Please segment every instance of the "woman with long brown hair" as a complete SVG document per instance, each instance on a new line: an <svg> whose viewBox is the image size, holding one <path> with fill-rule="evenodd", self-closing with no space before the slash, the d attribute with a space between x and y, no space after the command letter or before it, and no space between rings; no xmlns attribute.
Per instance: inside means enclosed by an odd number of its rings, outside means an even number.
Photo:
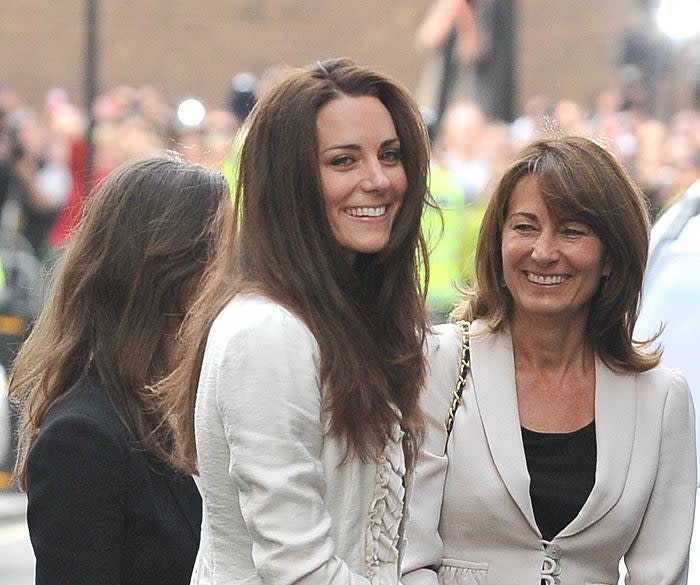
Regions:
<svg viewBox="0 0 700 585"><path fill-rule="evenodd" d="M213 254L226 216L232 213L224 176L167 154L128 164L113 172L90 198L83 217L58 266L49 295L31 333L15 359L10 380L10 394L21 410L16 477L28 496L27 522L36 558L36 585L63 583L142 585L189 583L199 539L202 503L192 478L171 470L172 438L153 386L173 369L178 349L176 335L189 303Z"/></svg>
<svg viewBox="0 0 700 585"><path fill-rule="evenodd" d="M411 465L423 425L417 401L424 376L423 348L426 326L416 264L425 253L420 227L420 215L427 200L428 141L420 113L406 88L386 77L343 58L293 72L262 98L252 113L243 145L235 209L238 220L210 273L205 290L189 316L184 339L191 350L180 371L169 382L183 469L198 473L204 504L202 541L193 577L193 583L265 583L284 584L398 583L405 470Z"/></svg>

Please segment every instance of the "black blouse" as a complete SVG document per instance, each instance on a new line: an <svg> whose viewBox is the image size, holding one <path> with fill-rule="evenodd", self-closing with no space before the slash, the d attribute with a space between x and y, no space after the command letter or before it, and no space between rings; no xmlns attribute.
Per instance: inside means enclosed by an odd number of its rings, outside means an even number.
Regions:
<svg viewBox="0 0 700 585"><path fill-rule="evenodd" d="M595 420L581 429L568 433L540 433L522 427L522 437L530 479L530 495L535 518L544 540L550 541L576 517L587 499L594 485L597 453L595 433Z"/></svg>

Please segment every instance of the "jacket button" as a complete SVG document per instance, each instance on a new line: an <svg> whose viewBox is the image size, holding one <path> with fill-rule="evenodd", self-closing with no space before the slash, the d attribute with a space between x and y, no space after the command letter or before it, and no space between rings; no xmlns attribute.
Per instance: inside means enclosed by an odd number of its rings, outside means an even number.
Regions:
<svg viewBox="0 0 700 585"><path fill-rule="evenodd" d="M555 560L560 560L562 551L560 546L556 544L548 544L545 549L545 555Z"/></svg>

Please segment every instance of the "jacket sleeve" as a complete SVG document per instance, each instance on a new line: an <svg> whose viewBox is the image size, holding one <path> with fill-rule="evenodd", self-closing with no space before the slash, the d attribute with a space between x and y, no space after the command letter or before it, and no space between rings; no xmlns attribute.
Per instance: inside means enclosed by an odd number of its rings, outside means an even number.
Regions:
<svg viewBox="0 0 700 585"><path fill-rule="evenodd" d="M687 581L689 547L693 527L696 492L697 492L695 433L695 416L690 392L686 380L680 372L674 371L664 407L658 470L651 495L637 535L625 558L628 574L626 583L630 585L685 585Z"/></svg>
<svg viewBox="0 0 700 585"><path fill-rule="evenodd" d="M308 329L290 313L280 308L271 314L263 315L252 325L233 332L227 342L216 382L216 399L230 453L229 474L238 491L241 512L251 540L253 561L261 582L279 585L369 585L367 579L351 571L347 564L336 555L331 534L332 520L323 498L326 487L321 455L324 442L323 408L319 376L319 353L315 340Z"/></svg>
<svg viewBox="0 0 700 585"><path fill-rule="evenodd" d="M54 585L58 583L70 583L76 585L116 585L120 583L124 536L124 517L126 453L125 446L107 433L102 424L88 417L66 415L48 422L41 430L28 456L27 469L27 521L36 559L36 585Z"/></svg>
<svg viewBox="0 0 700 585"><path fill-rule="evenodd" d="M406 529L406 548L402 570L402 585L433 585L438 583L437 570L443 559L443 544L439 532L439 526L448 461L445 453L446 433L445 424L459 368L459 352L461 348L461 338L459 333L452 325L441 327L439 333L428 340L428 377L422 400L422 406L426 419L426 435L420 451L414 475L414 481L410 491L409 514Z"/></svg>

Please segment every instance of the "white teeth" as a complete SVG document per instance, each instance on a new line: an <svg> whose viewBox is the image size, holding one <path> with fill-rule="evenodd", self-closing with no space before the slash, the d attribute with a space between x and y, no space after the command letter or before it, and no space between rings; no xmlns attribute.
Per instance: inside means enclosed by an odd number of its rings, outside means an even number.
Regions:
<svg viewBox="0 0 700 585"><path fill-rule="evenodd" d="M528 280L534 283L545 285L559 284L565 281L565 277L560 275L545 276L532 274L533 273L527 273Z"/></svg>
<svg viewBox="0 0 700 585"><path fill-rule="evenodd" d="M386 212L386 206L381 206L377 207L364 207L348 208L346 211L347 214L356 217L378 217L384 215Z"/></svg>

